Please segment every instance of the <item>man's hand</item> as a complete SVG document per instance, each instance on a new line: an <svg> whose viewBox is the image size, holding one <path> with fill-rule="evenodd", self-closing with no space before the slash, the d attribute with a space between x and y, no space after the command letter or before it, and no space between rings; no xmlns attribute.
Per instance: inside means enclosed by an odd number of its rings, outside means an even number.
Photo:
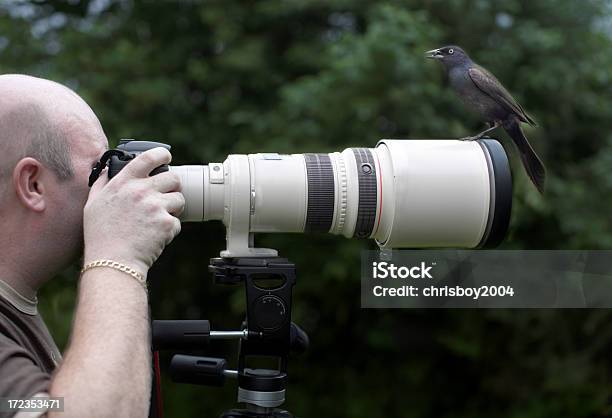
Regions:
<svg viewBox="0 0 612 418"><path fill-rule="evenodd" d="M68 418L101 416L122 418L147 417L151 385L150 362L151 357L147 294L137 282L127 277L125 273L112 269L92 269L82 274L79 285L79 297L69 349L52 379L49 392L51 396L65 397L65 412L48 412L50 418ZM164 248L180 231L180 222L176 217L184 208L184 199L180 191L180 180L174 173L166 172L149 177L149 173L157 167L170 162L171 154L165 148L155 148L138 156L109 182L107 175L101 176L92 187L84 212L85 263L99 259L110 259L127 265L145 274Z"/></svg>
<svg viewBox="0 0 612 418"><path fill-rule="evenodd" d="M154 148L139 155L110 180L105 173L95 182L90 191L89 197L84 209L84 238L85 246L84 259L85 263L99 259L109 259L123 263L145 274L164 249L181 230L181 225L177 217L183 210L185 203L184 198L180 191L180 179L175 173L165 172L149 177L149 173L156 168L171 161L171 154L165 148Z"/></svg>

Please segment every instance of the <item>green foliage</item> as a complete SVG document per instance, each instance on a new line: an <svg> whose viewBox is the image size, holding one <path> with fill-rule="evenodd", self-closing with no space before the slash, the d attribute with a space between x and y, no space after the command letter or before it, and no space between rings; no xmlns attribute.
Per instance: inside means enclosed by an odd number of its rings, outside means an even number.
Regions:
<svg viewBox="0 0 612 418"><path fill-rule="evenodd" d="M466 112L446 87L440 68L423 58L423 51L449 43L461 45L480 63L497 75L537 121L540 127L525 131L548 166L548 188L544 198L539 197L517 163L514 167L515 197L511 231L504 248L612 249L612 174L612 10L604 0L450 0L370 2L357 0L181 1L36 1L0 1L0 72L30 73L66 83L76 89L95 109L113 145L121 137L162 140L173 145L174 162L221 161L227 153L332 151L355 145L367 146L384 137L458 137L478 130L478 120ZM295 292L295 320L308 330L314 344L307 355L292 360L287 408L303 417L500 417L517 418L609 416L611 316L607 311L477 311L361 310L359 304L359 252L373 244L326 236L268 236L259 240L298 263L299 279ZM211 286L206 267L208 258L217 254L224 244L224 231L220 224L188 225L152 270L152 313L157 318L210 318L218 328L233 328L242 320L244 299L241 290ZM215 416L233 403L234 390L176 386L164 375L167 414L174 417ZM41 310L61 346L66 344L74 302L76 269L48 285L41 296ZM231 348L226 345L212 354L227 354Z"/></svg>

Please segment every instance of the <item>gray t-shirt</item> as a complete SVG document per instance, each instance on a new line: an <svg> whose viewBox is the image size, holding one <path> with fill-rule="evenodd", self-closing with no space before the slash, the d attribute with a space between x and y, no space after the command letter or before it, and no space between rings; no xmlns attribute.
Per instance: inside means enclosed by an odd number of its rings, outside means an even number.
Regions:
<svg viewBox="0 0 612 418"><path fill-rule="evenodd" d="M61 360L61 355L43 320L37 311L37 299L31 300L21 295L6 283L0 280L0 397L23 398L29 398L34 395L44 394L48 392L51 375ZM13 413L0 412L0 417L20 416Z"/></svg>

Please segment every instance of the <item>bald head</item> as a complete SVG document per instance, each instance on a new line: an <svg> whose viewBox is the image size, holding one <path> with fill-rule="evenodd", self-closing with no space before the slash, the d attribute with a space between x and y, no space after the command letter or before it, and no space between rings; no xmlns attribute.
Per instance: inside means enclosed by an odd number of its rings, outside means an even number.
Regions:
<svg viewBox="0 0 612 418"><path fill-rule="evenodd" d="M0 155L0 186L5 186L17 162L24 157L35 158L54 172L60 180L70 179L74 175L71 157L71 147L76 146L75 141L95 141L105 137L99 122L91 108L75 93L63 85L48 80L22 75L0 75L0 142L3 151Z"/></svg>
<svg viewBox="0 0 612 418"><path fill-rule="evenodd" d="M91 169L109 145L98 120L91 108L73 91L55 82L23 75L0 75L0 231L0 247L4 251L0 261L0 277L23 294L32 295L34 290L76 258L83 251L83 211L90 192L87 181Z"/></svg>

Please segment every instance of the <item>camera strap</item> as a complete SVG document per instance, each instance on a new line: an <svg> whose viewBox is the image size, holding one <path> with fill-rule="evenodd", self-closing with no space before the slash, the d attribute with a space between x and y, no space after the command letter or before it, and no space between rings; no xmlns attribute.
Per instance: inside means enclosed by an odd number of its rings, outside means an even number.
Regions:
<svg viewBox="0 0 612 418"><path fill-rule="evenodd" d="M89 177L88 186L91 187L99 177L101 173L107 166L109 161L112 156L116 156L120 158L131 154L121 150L113 149L114 150L109 150L104 153L100 159L95 165L91 172Z"/></svg>

